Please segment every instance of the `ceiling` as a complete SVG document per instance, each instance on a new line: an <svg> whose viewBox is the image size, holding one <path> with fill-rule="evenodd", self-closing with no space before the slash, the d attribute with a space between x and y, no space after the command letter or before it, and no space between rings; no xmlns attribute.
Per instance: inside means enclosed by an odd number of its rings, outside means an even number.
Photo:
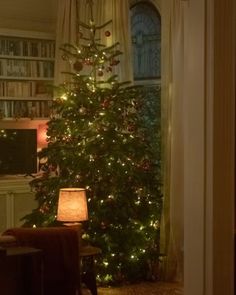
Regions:
<svg viewBox="0 0 236 295"><path fill-rule="evenodd" d="M0 27L15 29L24 30L34 30L51 31L55 29L56 18L57 8L57 4L58 0L0 0Z"/></svg>

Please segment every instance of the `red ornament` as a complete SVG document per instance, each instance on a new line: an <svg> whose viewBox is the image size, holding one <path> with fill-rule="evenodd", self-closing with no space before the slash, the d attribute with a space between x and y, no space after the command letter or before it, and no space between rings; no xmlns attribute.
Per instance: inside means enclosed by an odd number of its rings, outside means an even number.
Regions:
<svg viewBox="0 0 236 295"><path fill-rule="evenodd" d="M119 64L121 62L118 60L112 59L110 62L110 66L115 66Z"/></svg>
<svg viewBox="0 0 236 295"><path fill-rule="evenodd" d="M103 108L105 108L109 107L110 103L111 102L107 99L105 99L101 104Z"/></svg>
<svg viewBox="0 0 236 295"><path fill-rule="evenodd" d="M143 161L141 166L143 170L147 171L150 170L150 164L149 159L148 161L147 159Z"/></svg>
<svg viewBox="0 0 236 295"><path fill-rule="evenodd" d="M79 61L77 60L73 65L74 70L78 72L82 70L83 68L83 64Z"/></svg>
<svg viewBox="0 0 236 295"><path fill-rule="evenodd" d="M106 70L108 72L112 72L112 67L107 67Z"/></svg>
<svg viewBox="0 0 236 295"><path fill-rule="evenodd" d="M135 125L133 124L129 124L127 128L129 132L133 132L135 129Z"/></svg>
<svg viewBox="0 0 236 295"><path fill-rule="evenodd" d="M85 64L89 66L93 65L93 61L89 59L87 59L84 61L84 65Z"/></svg>
<svg viewBox="0 0 236 295"><path fill-rule="evenodd" d="M108 37L111 35L110 31L106 30L108 31L105 31L105 36Z"/></svg>
<svg viewBox="0 0 236 295"><path fill-rule="evenodd" d="M103 71L99 70L98 72L98 76L101 76L99 77L103 76Z"/></svg>
<svg viewBox="0 0 236 295"><path fill-rule="evenodd" d="M44 214L45 213L49 211L49 209L48 205L44 204L43 204L40 209L39 211Z"/></svg>

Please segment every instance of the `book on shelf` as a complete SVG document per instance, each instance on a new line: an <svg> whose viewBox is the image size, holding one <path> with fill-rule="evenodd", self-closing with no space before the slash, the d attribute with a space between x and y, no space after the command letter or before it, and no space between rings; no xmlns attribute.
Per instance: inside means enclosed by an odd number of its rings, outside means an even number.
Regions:
<svg viewBox="0 0 236 295"><path fill-rule="evenodd" d="M18 60L10 59L6 59L0 58L0 76L14 77L18 77L47 78L52 78L54 73L54 62L52 61L30 60L24 60L16 59Z"/></svg>
<svg viewBox="0 0 236 295"><path fill-rule="evenodd" d="M10 101L2 101L1 99L0 104L0 109L2 118L0 119L9 118L48 118L50 117L51 109L52 102L50 100L46 101L47 100L39 101L26 101L22 100Z"/></svg>
<svg viewBox="0 0 236 295"><path fill-rule="evenodd" d="M49 85L47 81L0 81L0 97L20 97L18 98L27 97L52 98L52 90L48 87Z"/></svg>
<svg viewBox="0 0 236 295"><path fill-rule="evenodd" d="M27 57L53 58L54 58L55 54L55 42L52 40L29 39L25 39L14 37L0 36L0 55L18 56Z"/></svg>
<svg viewBox="0 0 236 295"><path fill-rule="evenodd" d="M50 116L53 93L53 87L47 87L50 85L52 86L54 71L55 45L55 41L44 37L46 39L34 37L7 36L3 34L4 35L0 35L0 119L9 118L47 118Z"/></svg>

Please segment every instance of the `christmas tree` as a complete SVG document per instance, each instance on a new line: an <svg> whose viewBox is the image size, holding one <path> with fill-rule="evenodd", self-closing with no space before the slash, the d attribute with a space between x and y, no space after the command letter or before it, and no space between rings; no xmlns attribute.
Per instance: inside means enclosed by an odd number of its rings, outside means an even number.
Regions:
<svg viewBox="0 0 236 295"><path fill-rule="evenodd" d="M57 87L58 97L53 100L53 115L48 124L47 134L48 146L39 153L39 159L47 159L41 175L31 181L39 207L23 218L26 226L50 226L56 224L56 215L59 189L65 187L85 187L88 199L89 219L84 238L102 249L101 259L97 261L98 280L109 283L147 279L153 279L153 266L158 259L159 249L159 225L161 210L160 147L160 140L157 96L159 92L154 88L147 89L124 82L119 82L117 76L113 74L113 70L119 63L120 52L118 43L108 46L102 45L96 34L108 24L97 26L91 16L89 24L79 23L87 33L80 33L80 42L76 44L64 44L62 48L62 58L73 65L73 71L67 74L71 76L71 81ZM105 30L105 36L109 37L112 32Z"/></svg>

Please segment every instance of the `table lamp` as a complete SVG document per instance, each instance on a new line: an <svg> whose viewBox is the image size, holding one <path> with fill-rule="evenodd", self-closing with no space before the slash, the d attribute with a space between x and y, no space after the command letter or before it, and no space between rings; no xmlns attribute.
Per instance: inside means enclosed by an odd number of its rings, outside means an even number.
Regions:
<svg viewBox="0 0 236 295"><path fill-rule="evenodd" d="M80 222L88 220L88 213L86 196L86 192L84 188L61 188L59 192L59 196L57 212L57 220L63 222L67 226L73 226L77 230L78 236L78 242L79 248L82 247L82 226ZM82 294L80 287L81 285L81 278L79 272L78 277L78 285L77 294ZM80 268L80 259L79 261L79 270Z"/></svg>
<svg viewBox="0 0 236 295"><path fill-rule="evenodd" d="M88 220L88 213L86 196L86 192L84 188L62 188L59 193L59 197L57 215L57 220L59 221L63 221L65 225L77 224L78 222Z"/></svg>

